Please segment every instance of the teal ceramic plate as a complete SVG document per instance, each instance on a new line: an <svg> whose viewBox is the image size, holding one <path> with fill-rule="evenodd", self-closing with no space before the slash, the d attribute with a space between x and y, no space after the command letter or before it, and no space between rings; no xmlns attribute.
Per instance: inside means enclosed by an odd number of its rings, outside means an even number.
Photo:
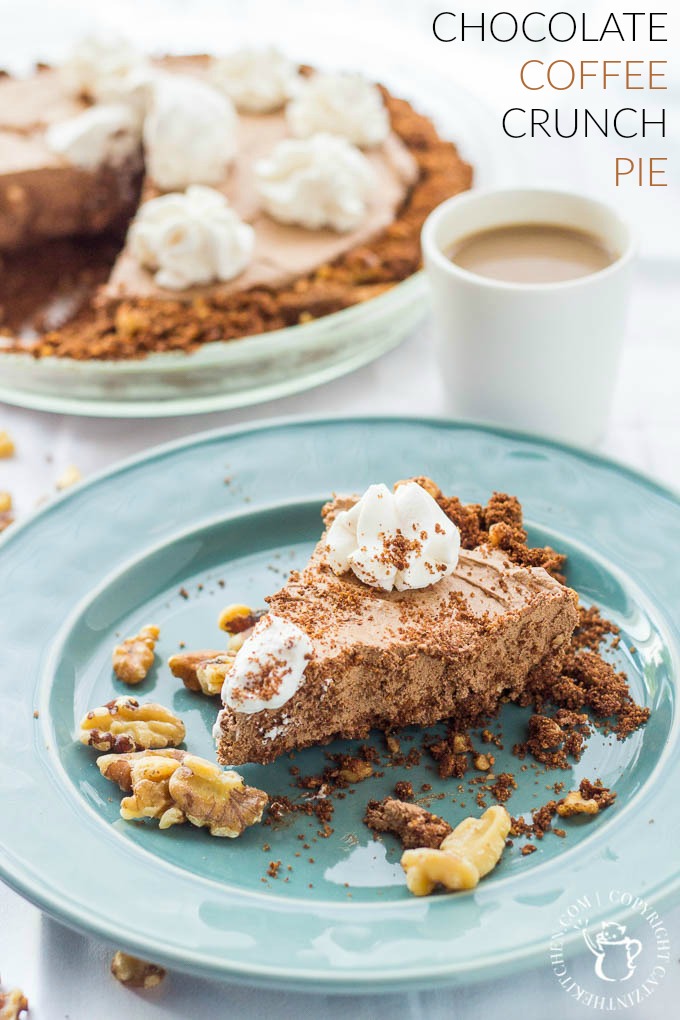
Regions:
<svg viewBox="0 0 680 1020"><path fill-rule="evenodd" d="M548 959L550 937L573 899L590 896L592 922L626 912L606 900L613 889L655 902L678 891L680 748L675 687L680 653L680 588L674 553L680 546L680 504L676 497L624 468L585 453L521 435L434 420L356 419L271 423L204 435L148 453L65 494L23 526L8 531L0 549L0 711L1 869L5 880L53 916L139 954L187 970L251 982L349 991L471 980ZM183 690L164 664L180 643L201 648L220 640L215 617L226 602L260 603L292 567L302 565L320 531L318 509L332 490L348 491L422 472L468 501L484 501L494 488L517 493L524 505L533 542L548 542L569 554L569 580L586 602L595 602L621 626L624 638L616 655L638 698L653 709L649 725L624 743L596 735L574 775L520 773L516 759L499 752L495 768L516 771L520 786L507 806L516 815L546 801L553 781L599 777L619 794L615 807L591 822L570 824L566 840L549 834L527 858L513 846L496 870L472 892L415 900L405 890L394 841L375 842L360 821L367 799L385 795L401 777L445 795L433 808L453 822L477 809L472 798L462 807L455 782L440 783L426 757L411 770L393 768L361 784L337 804L330 838L319 837L317 819L298 813L279 825L249 829L240 840L218 840L188 825L160 833L154 824L128 824L118 817L119 792L99 776L91 752L73 742L77 721L85 711L121 692L110 671L110 653L117 639L152 621L161 627L158 664L137 692L176 708L187 724L187 744L209 757L216 704ZM246 779L273 794L291 794L290 760L242 768ZM527 715L507 705L502 720L506 748L522 733ZM298 754L295 763L305 775L326 764L321 750ZM271 860L282 861L277 879L266 875Z"/></svg>

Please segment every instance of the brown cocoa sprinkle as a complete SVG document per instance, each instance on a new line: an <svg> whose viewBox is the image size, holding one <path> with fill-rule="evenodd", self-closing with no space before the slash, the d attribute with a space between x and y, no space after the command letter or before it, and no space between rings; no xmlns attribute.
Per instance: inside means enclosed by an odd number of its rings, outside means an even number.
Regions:
<svg viewBox="0 0 680 1020"><path fill-rule="evenodd" d="M364 819L365 824L376 835L380 833L389 832L398 837L405 849L423 847L438 848L452 829L449 824L439 817L414 804L386 797L383 801L369 801Z"/></svg>
<svg viewBox="0 0 680 1020"><path fill-rule="evenodd" d="M527 843L523 846L520 851L523 856L527 856L535 852L537 848L534 844Z"/></svg>

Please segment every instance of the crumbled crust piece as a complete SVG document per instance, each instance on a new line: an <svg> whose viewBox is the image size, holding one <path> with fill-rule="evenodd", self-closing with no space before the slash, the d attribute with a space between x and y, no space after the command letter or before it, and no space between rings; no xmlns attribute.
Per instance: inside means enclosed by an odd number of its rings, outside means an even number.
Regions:
<svg viewBox="0 0 680 1020"><path fill-rule="evenodd" d="M12 509L13 503L11 494L6 491L0 491L0 514L9 513Z"/></svg>
<svg viewBox="0 0 680 1020"><path fill-rule="evenodd" d="M5 459L13 457L15 453L15 444L10 434L5 430L0 430L0 459Z"/></svg>
<svg viewBox="0 0 680 1020"><path fill-rule="evenodd" d="M411 801L414 799L415 793L411 782L404 780L400 780L395 784L395 788L394 790L396 798L401 801Z"/></svg>
<svg viewBox="0 0 680 1020"><path fill-rule="evenodd" d="M547 750L560 747L564 741L564 731L555 720L540 714L534 714L529 721L529 737L528 746L530 750Z"/></svg>
<svg viewBox="0 0 680 1020"><path fill-rule="evenodd" d="M169 792L169 781L174 772L179 768L187 752L169 748L164 750L154 750L104 755L98 758L97 765L104 777L118 784L121 790L130 794L121 801L120 814L126 821L144 818L158 818L160 828L167 828L174 824L180 824L185 820Z"/></svg>
<svg viewBox="0 0 680 1020"><path fill-rule="evenodd" d="M66 489L81 481L82 475L79 469L74 465L69 465L62 473L56 481L56 488L61 491Z"/></svg>
<svg viewBox="0 0 680 1020"><path fill-rule="evenodd" d="M478 753L473 760L474 768L479 771L488 772L492 767L495 762L495 759L493 755L489 755L482 753Z"/></svg>
<svg viewBox="0 0 680 1020"><path fill-rule="evenodd" d="M405 851L400 861L406 874L408 888L415 896L429 895L439 885L450 891L474 888L480 880L496 866L503 852L511 824L510 816L503 806L492 806L478 819L470 817L461 822L444 840L439 849L422 848Z"/></svg>
<svg viewBox="0 0 680 1020"><path fill-rule="evenodd" d="M168 666L174 676L180 679L189 690L198 691L202 690L197 674L197 670L200 665L218 657L223 654L221 650L206 650L176 653L168 659Z"/></svg>
<svg viewBox="0 0 680 1020"><path fill-rule="evenodd" d="M436 500L442 497L442 493L440 489L433 480L426 476L417 476L412 478L400 480L394 484L393 489L395 492L397 488L410 482L414 482L426 491L430 496Z"/></svg>
<svg viewBox="0 0 680 1020"><path fill-rule="evenodd" d="M27 998L20 989L15 988L5 992L0 990L0 1020L19 1020L22 1013L28 1012L29 1007Z"/></svg>
<svg viewBox="0 0 680 1020"><path fill-rule="evenodd" d="M438 770L440 778L461 778L466 774L468 767L468 760L467 753L473 749L471 743L467 735L456 733L449 733L442 740L429 745L428 750L438 764Z"/></svg>
<svg viewBox="0 0 680 1020"><path fill-rule="evenodd" d="M122 984L128 987L150 989L160 984L165 977L166 973L165 969L155 964L140 959L119 950L114 955L111 961L110 969L113 976Z"/></svg>
<svg viewBox="0 0 680 1020"><path fill-rule="evenodd" d="M147 625L142 628L138 635L125 640L114 649L112 659L114 672L119 679L130 685L136 685L145 679L153 664L155 646L161 630L155 625Z"/></svg>
<svg viewBox="0 0 680 1020"><path fill-rule="evenodd" d="M451 834L452 828L445 820L429 812L417 805L393 798L386 798L381 801L369 801L364 819L365 824L375 833L391 832L400 839L404 848L439 848L446 837Z"/></svg>
<svg viewBox="0 0 680 1020"><path fill-rule="evenodd" d="M241 776L233 771L223 771L219 766L193 755L187 755L180 766L171 776L169 786L170 796L192 824L200 827L207 826L212 836L234 838L240 835L245 828L261 821L268 799L266 793L255 788L246 786Z"/></svg>
<svg viewBox="0 0 680 1020"><path fill-rule="evenodd" d="M594 783L587 779L582 779L578 791L570 791L564 799L557 804L557 814L563 817L569 817L579 814L595 815L613 804L617 794L603 786L599 780Z"/></svg>
<svg viewBox="0 0 680 1020"><path fill-rule="evenodd" d="M135 698L121 697L88 712L80 724L80 741L101 751L120 753L177 746L185 739L185 727L182 721L162 705L155 703L140 704Z"/></svg>

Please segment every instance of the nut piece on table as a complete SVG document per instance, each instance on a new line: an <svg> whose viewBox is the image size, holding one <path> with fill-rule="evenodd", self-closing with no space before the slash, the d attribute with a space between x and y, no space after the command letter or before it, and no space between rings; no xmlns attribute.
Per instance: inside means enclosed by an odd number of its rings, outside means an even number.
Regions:
<svg viewBox="0 0 680 1020"><path fill-rule="evenodd" d="M15 452L15 444L10 434L4 430L0 430L0 458L10 458L14 456Z"/></svg>
<svg viewBox="0 0 680 1020"><path fill-rule="evenodd" d="M268 800L266 793L255 788L246 786L241 776L233 771L223 771L219 766L193 755L186 755L181 765L170 777L169 792L175 803L191 823L199 827L208 826L211 835L232 838L239 836L245 828L260 821Z"/></svg>
<svg viewBox="0 0 680 1020"><path fill-rule="evenodd" d="M117 951L112 958L110 968L112 974L121 984L130 987L149 989L160 984L166 974L165 969L155 964L142 960L121 951Z"/></svg>
<svg viewBox="0 0 680 1020"><path fill-rule="evenodd" d="M28 1012L29 1007L27 999L19 988L15 988L5 992L0 989L0 1020L19 1020L21 1014Z"/></svg>
<svg viewBox="0 0 680 1020"><path fill-rule="evenodd" d="M168 658L168 666L174 676L180 679L189 690L198 692L202 690L197 674L198 667L208 661L219 657L224 653L220 650L206 650L187 652L180 652Z"/></svg>
<svg viewBox="0 0 680 1020"><path fill-rule="evenodd" d="M154 650L161 630L156 625L147 625L140 630L139 634L124 641L114 649L112 659L114 672L119 679L130 685L136 685L145 679L154 662Z"/></svg>
<svg viewBox="0 0 680 1020"><path fill-rule="evenodd" d="M461 822L443 841L439 849L422 848L405 851L400 861L407 877L407 887L416 896L429 895L438 884L450 891L475 888L481 878L494 868L500 859L510 830L511 820L507 810L501 806L492 806L478 819L470 817Z"/></svg>
<svg viewBox="0 0 680 1020"><path fill-rule="evenodd" d="M62 473L56 481L56 486L57 490L62 491L76 484L81 481L82 475L79 469L76 465L69 465Z"/></svg>
<svg viewBox="0 0 680 1020"><path fill-rule="evenodd" d="M109 702L103 706L89 711L80 724L80 741L101 751L121 753L151 749L159 749L180 744L185 738L185 726L181 720L160 704L154 703L140 704L136 699L129 697L120 697Z"/></svg>
<svg viewBox="0 0 680 1020"><path fill-rule="evenodd" d="M187 752L169 748L168 749L103 755L97 759L97 765L104 777L118 784L121 790L130 794L121 801L120 814L126 821L144 818L159 818L159 828L167 828L174 824L181 824L185 819L169 792L169 780L187 755Z"/></svg>
<svg viewBox="0 0 680 1020"><path fill-rule="evenodd" d="M10 525L14 523L15 518L13 514L9 511L0 511L0 533L7 529Z"/></svg>

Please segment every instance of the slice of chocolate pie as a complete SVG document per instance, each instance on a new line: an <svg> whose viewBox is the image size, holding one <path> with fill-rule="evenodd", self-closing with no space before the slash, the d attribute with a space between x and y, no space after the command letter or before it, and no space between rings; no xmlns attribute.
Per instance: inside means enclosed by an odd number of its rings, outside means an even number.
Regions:
<svg viewBox="0 0 680 1020"><path fill-rule="evenodd" d="M326 529L307 566L267 600L270 608L239 652L223 688L224 707L214 729L221 763L269 762L285 752L342 738L365 738L373 727L387 731L414 724L426 726L456 715L468 723L496 713L503 701L518 699L537 672L557 666L577 622L577 595L547 571L560 569L560 558L551 550L530 550L526 545L518 502L496 495L485 510L446 499L428 479L399 484L393 493L384 486L371 486L362 498L336 499L322 511Z"/></svg>

